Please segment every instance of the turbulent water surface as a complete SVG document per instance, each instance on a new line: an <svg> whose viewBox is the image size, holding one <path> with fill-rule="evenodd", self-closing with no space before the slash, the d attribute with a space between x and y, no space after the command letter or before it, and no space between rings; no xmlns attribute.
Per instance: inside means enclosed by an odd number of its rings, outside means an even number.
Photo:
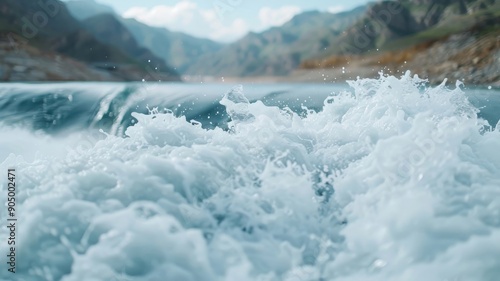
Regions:
<svg viewBox="0 0 500 281"><path fill-rule="evenodd" d="M429 87L419 79L408 75L398 78L392 76L354 81L349 85L252 85L238 86L222 85L65 83L61 84L0 84L0 168L5 178L0 180L2 202L6 201L6 169L15 167L17 175L17 271L15 275L2 268L0 280L126 281L277 280L300 281L338 280L421 281L496 281L500 275L500 130L497 125L500 114L500 93L495 90L465 88L461 85ZM8 253L7 228L0 229L0 252ZM8 215L2 210L0 220L6 223Z"/></svg>

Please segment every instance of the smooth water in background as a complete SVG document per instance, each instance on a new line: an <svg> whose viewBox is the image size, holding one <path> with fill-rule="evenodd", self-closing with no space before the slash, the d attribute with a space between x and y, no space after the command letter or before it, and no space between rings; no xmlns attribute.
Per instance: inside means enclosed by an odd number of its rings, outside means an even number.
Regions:
<svg viewBox="0 0 500 281"><path fill-rule="evenodd" d="M225 84L120 84L114 83L0 84L0 168L5 178L0 180L0 202L6 200L6 169L16 167L18 195L17 272L14 276L6 270L0 271L0 280L136 281L263 280L316 281L322 280L439 281L499 280L500 272L500 130L495 128L500 117L500 94L498 90L458 88L454 85L430 87L407 74L399 79L391 76L350 82L350 86L337 84L249 84L242 87ZM0 241L6 241L7 228L0 229ZM7 242L0 242L0 253L7 253ZM0 220L6 222L6 212L1 211Z"/></svg>

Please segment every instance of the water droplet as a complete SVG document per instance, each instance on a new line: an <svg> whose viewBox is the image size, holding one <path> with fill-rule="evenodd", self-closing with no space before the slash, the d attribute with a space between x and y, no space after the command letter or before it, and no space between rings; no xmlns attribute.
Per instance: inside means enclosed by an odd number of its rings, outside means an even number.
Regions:
<svg viewBox="0 0 500 281"><path fill-rule="evenodd" d="M381 259L378 259L374 261L373 266L376 268L382 268L386 266L387 264L387 262Z"/></svg>
<svg viewBox="0 0 500 281"><path fill-rule="evenodd" d="M488 86L488 89L491 90L492 88L492 86Z"/></svg>

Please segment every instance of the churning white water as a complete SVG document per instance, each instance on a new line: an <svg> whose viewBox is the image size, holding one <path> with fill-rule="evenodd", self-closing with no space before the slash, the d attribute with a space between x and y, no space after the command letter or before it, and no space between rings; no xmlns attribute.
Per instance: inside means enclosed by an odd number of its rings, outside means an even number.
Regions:
<svg viewBox="0 0 500 281"><path fill-rule="evenodd" d="M351 90L340 91L325 100L321 111L305 110L301 115L289 109L263 105L261 101L249 102L240 86L235 88L220 101L231 121L223 128L205 129L197 122L170 112L154 110L149 114L132 113L137 121L124 131L124 136L101 133L93 142L79 135L57 137L10 127L3 129L1 171L14 166L19 173L18 194L17 274L13 275L5 270L0 271L1 280L126 281L278 280L299 281L340 280L344 281L494 281L500 277L500 131L478 117L478 109L471 105L459 85L453 89L442 86L426 88L421 80L408 74L400 78L361 79L350 83ZM6 254L8 244L1 242L0 251ZM6 196L6 186L3 178L1 199ZM7 228L1 227L0 236L6 238ZM6 221L6 213L2 211L0 221Z"/></svg>

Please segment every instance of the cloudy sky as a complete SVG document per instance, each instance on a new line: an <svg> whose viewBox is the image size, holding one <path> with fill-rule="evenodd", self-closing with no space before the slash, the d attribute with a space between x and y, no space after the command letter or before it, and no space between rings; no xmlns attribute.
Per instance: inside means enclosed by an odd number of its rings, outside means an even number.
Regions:
<svg viewBox="0 0 500 281"><path fill-rule="evenodd" d="M207 37L217 41L228 42L236 40L250 31L259 32L272 26L281 25L295 15L303 11L316 10L329 11L333 13L350 9L368 2L367 0L247 0L119 0L95 0L98 2L111 6L121 15L128 18L133 18L150 25L165 27L171 30L185 32L200 37Z"/></svg>

